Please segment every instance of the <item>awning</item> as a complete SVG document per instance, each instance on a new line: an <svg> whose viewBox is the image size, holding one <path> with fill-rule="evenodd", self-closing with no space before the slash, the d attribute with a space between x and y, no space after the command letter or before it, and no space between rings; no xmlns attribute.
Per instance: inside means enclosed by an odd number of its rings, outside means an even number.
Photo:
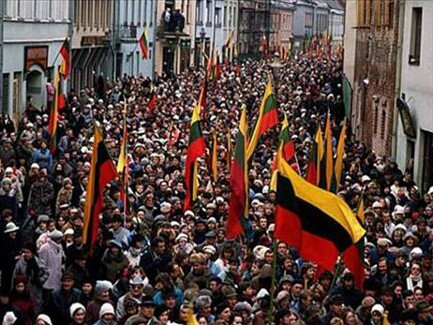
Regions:
<svg viewBox="0 0 433 325"><path fill-rule="evenodd" d="M408 136L414 138L416 138L416 133L412 117L410 111L410 109L407 103L404 99L398 97L397 102L397 107L399 111L402 122L403 128L404 133Z"/></svg>

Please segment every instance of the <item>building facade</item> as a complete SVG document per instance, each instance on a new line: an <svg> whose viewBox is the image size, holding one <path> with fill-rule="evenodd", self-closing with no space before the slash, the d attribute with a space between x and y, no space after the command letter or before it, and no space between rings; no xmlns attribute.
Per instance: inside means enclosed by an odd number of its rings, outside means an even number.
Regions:
<svg viewBox="0 0 433 325"><path fill-rule="evenodd" d="M314 34L313 30L314 16L314 5L311 1L305 0L298 0L294 2L295 8L293 15L293 44L292 48L294 52L304 51L309 39L311 39Z"/></svg>
<svg viewBox="0 0 433 325"><path fill-rule="evenodd" d="M283 47L285 51L289 52L291 48L292 33L293 19L293 13L295 9L294 5L290 1L286 0L275 0L271 2L271 24L270 43L270 47L273 52L278 51L279 47Z"/></svg>
<svg viewBox="0 0 433 325"><path fill-rule="evenodd" d="M270 30L270 4L268 0L244 0L240 2L239 15L239 37L238 41L239 49L239 53L243 55L257 55L264 51L263 46L268 46L269 39L273 37Z"/></svg>
<svg viewBox="0 0 433 325"><path fill-rule="evenodd" d="M363 141L379 155L390 155L392 150L392 141L396 84L398 36L399 0L382 0L378 1L360 0L356 3L356 17L346 16L346 20L350 17L355 18L357 22L347 22L346 26L354 26L356 30L355 55L354 64L351 120L355 136ZM351 68L345 65L345 70Z"/></svg>
<svg viewBox="0 0 433 325"><path fill-rule="evenodd" d="M113 78L115 76L116 66L114 43L114 14L118 9L118 2L113 0L76 0L71 2L73 3L73 29L71 45L71 58L72 64L70 85L71 89L79 90L85 87L93 86L97 79Z"/></svg>
<svg viewBox="0 0 433 325"><path fill-rule="evenodd" d="M115 35L116 61L116 77L124 74L152 76L154 69L154 37L156 22L156 0L149 1L133 0L117 0L117 11L114 13L115 17L115 27L114 31ZM149 48L149 58L143 59L139 44L139 40L144 31L145 33Z"/></svg>
<svg viewBox="0 0 433 325"><path fill-rule="evenodd" d="M402 48L400 60L401 66L397 80L399 89L396 118L396 124L395 155L397 162L401 168L413 168L414 178L422 192L427 191L433 182L433 80L432 76L433 68L433 36L431 32L433 28L433 1L414 0L402 2L402 13L404 20L401 25L403 30L402 37Z"/></svg>
<svg viewBox="0 0 433 325"><path fill-rule="evenodd" d="M344 13L345 15L344 7L337 1L328 2L329 10L329 20L328 33L331 37L333 44L342 44L345 30L344 27L345 22L344 21Z"/></svg>
<svg viewBox="0 0 433 325"><path fill-rule="evenodd" d="M2 111L10 114L16 121L29 103L39 110L46 109L46 84L53 77L55 66L60 63L58 53L63 42L69 33L70 20L69 16L70 0L3 0L3 38L2 42L3 58L2 66L3 74L3 90Z"/></svg>

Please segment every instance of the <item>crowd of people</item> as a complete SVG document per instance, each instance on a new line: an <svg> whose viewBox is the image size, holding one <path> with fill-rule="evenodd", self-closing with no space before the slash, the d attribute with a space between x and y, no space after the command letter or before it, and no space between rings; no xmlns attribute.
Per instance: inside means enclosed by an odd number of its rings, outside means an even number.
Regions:
<svg viewBox="0 0 433 325"><path fill-rule="evenodd" d="M251 129L271 70L270 61L245 61L240 71L232 65L223 66L221 77L208 85L206 106L202 116L202 131L209 144L216 130L218 147L218 176L213 178L208 166L210 153L198 161L198 198L191 210L184 211L185 188L184 169L192 109L198 99L205 72L201 70L188 71L174 77L156 77L153 81L142 76L124 76L112 84L70 92L65 109L60 112L55 151L51 150L47 111L40 111L29 105L17 126L4 114L0 122L1 135L0 154L1 263L0 318L2 324L31 325L122 324L279 325L342 325L433 324L433 272L432 257L433 187L423 194L413 180L411 168L402 171L392 158L379 156L353 137L348 129L343 175L338 194L355 210L362 196L365 207L365 280L362 287L356 288L354 275L342 266L341 272L322 271L313 261L304 261L293 247L279 241L273 253L275 193L270 188L271 168L278 143L278 127L266 134L261 140L250 162L249 174L249 231L235 240L229 240L225 237L230 194L230 147L234 145L241 104L246 104ZM339 57L326 58L308 54L296 56L285 62L275 82L279 112L287 114L301 175L305 175L318 122L324 125L328 110L332 117L334 149L345 113L342 98L342 63ZM93 141L93 125L97 120L104 133L106 146L113 160L119 157L125 106L128 132L128 165L127 200L122 200L120 193L124 187L121 176L104 190L104 206L100 216L98 240L90 256L83 242L82 226ZM157 107L151 110L148 106L153 90L157 96Z"/></svg>

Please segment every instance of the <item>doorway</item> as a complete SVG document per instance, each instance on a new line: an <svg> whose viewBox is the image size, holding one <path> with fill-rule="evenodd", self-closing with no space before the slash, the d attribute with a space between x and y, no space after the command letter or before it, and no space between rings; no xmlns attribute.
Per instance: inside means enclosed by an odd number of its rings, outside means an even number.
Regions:
<svg viewBox="0 0 433 325"><path fill-rule="evenodd" d="M44 98L43 83L43 73L37 70L32 70L27 74L26 79L26 98L31 99L33 106L40 111L45 102Z"/></svg>

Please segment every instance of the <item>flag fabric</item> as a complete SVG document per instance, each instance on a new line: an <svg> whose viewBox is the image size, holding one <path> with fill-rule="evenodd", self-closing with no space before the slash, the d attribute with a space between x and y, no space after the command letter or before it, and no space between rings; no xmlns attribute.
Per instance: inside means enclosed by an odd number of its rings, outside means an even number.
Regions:
<svg viewBox="0 0 433 325"><path fill-rule="evenodd" d="M65 109L66 107L66 98L65 94L63 90L63 85L64 75L61 70L64 70L65 61L63 60L61 65L59 68L59 74L58 79L56 96L57 98L57 109L59 112Z"/></svg>
<svg viewBox="0 0 433 325"><path fill-rule="evenodd" d="M149 112L153 114L155 110L157 107L158 102L158 98L156 92L154 91L151 96L148 103L148 108Z"/></svg>
<svg viewBox="0 0 433 325"><path fill-rule="evenodd" d="M358 242L350 246L344 253L343 257L345 265L355 277L355 285L359 288L363 288L363 284L365 279L364 251L364 236ZM362 224L364 223L364 201L361 197L358 207L356 215L359 223Z"/></svg>
<svg viewBox="0 0 433 325"><path fill-rule="evenodd" d="M309 154L309 160L307 172L306 180L312 184L317 186L319 184L320 174L320 163L323 156L324 149L323 148L323 138L320 124L318 124L314 140L312 144L312 147Z"/></svg>
<svg viewBox="0 0 433 325"><path fill-rule="evenodd" d="M260 137L270 129L278 124L278 114L276 98L273 92L272 85L269 79L266 86L265 93L262 99L258 117L256 123L255 128L252 135L248 145L247 152L247 159L249 160L253 154L256 147L258 143Z"/></svg>
<svg viewBox="0 0 433 325"><path fill-rule="evenodd" d="M59 107L59 94L60 90L59 88L61 84L61 77L59 73L57 72L54 79L54 103L51 108L50 114L48 131L50 136L50 147L52 152L54 153L57 145L57 130Z"/></svg>
<svg viewBox="0 0 433 325"><path fill-rule="evenodd" d="M344 118L343 124L341 129L338 143L334 169L334 176L332 179L333 183L332 181L331 191L335 193L338 191L341 181L342 174L343 168L343 159L345 147L346 125L346 121Z"/></svg>
<svg viewBox="0 0 433 325"><path fill-rule="evenodd" d="M279 150L282 150L281 155L283 159L294 167L295 170L299 171L295 157L296 157L296 153L294 144L291 140L289 130L289 126L286 114L284 114L284 118L279 137ZM271 190L276 190L277 175L278 167L278 160L279 156L278 151L275 157L272 168L272 174L270 186Z"/></svg>
<svg viewBox="0 0 433 325"><path fill-rule="evenodd" d="M87 244L91 255L98 235L99 221L99 216L103 207L103 195L105 187L113 180L117 177L116 169L106 147L102 133L95 123L93 148L92 153L90 174L86 192L86 201L83 225L83 244Z"/></svg>
<svg viewBox="0 0 433 325"><path fill-rule="evenodd" d="M231 195L229 203L229 214L226 234L227 238L234 238L243 233L247 227L248 207L248 164L246 156L246 145L248 130L247 131L246 111L246 107L244 104L241 109L241 114L236 142L234 150L234 155L231 167L230 185L231 187Z"/></svg>
<svg viewBox="0 0 433 325"><path fill-rule="evenodd" d="M216 182L218 178L218 164L217 166L218 156L217 137L216 131L213 132L212 151L212 159L211 163L212 175L214 182Z"/></svg>
<svg viewBox="0 0 433 325"><path fill-rule="evenodd" d="M124 173L125 171L126 166L127 144L128 133L127 132L126 109L126 104L125 106L125 111L123 115L123 133L122 140L119 157L117 165L117 173Z"/></svg>
<svg viewBox="0 0 433 325"><path fill-rule="evenodd" d="M148 42L146 34L146 29L144 29L142 34L139 40L139 44L142 54L142 58L147 60L148 58L149 60L149 55Z"/></svg>
<svg viewBox="0 0 433 325"><path fill-rule="evenodd" d="M236 64L235 71L237 77L241 77L241 66L239 62Z"/></svg>
<svg viewBox="0 0 433 325"><path fill-rule="evenodd" d="M206 154L206 146L204 138L202 135L200 124L200 106L198 103L194 108L192 113L190 134L189 137L189 145L188 145L186 162L185 171L185 179L186 195L184 205L184 210L190 210L194 202L197 198L198 179L197 170L197 159L202 156Z"/></svg>
<svg viewBox="0 0 433 325"><path fill-rule="evenodd" d="M226 160L226 164L227 170L230 170L231 164L231 158L233 149L232 142L231 133L230 128L227 128L227 149Z"/></svg>
<svg viewBox="0 0 433 325"><path fill-rule="evenodd" d="M309 183L294 171L284 160L279 158L279 170L277 184L275 223L275 237L299 250L300 254L303 259L314 261L328 270L332 271L338 256L354 243L358 242L366 232L359 224L354 214L345 201L336 195L321 189Z"/></svg>
<svg viewBox="0 0 433 325"><path fill-rule="evenodd" d="M207 87L208 81L206 77L203 81L200 91L199 100L201 111L203 121L206 121L207 111L206 113L207 95Z"/></svg>
<svg viewBox="0 0 433 325"><path fill-rule="evenodd" d="M186 325L199 325L199 323L196 317L193 312L193 309L190 307L187 308L186 319Z"/></svg>
<svg viewBox="0 0 433 325"><path fill-rule="evenodd" d="M319 187L320 187L329 191L331 187L331 185L333 174L333 150L332 141L331 126L330 115L328 111L326 122L324 138L324 154L320 162L320 170Z"/></svg>
<svg viewBox="0 0 433 325"><path fill-rule="evenodd" d="M63 75L64 79L67 79L69 75L70 71L70 44L69 39L70 38L66 37L60 49L60 54L62 58L64 63L62 65L61 74Z"/></svg>

